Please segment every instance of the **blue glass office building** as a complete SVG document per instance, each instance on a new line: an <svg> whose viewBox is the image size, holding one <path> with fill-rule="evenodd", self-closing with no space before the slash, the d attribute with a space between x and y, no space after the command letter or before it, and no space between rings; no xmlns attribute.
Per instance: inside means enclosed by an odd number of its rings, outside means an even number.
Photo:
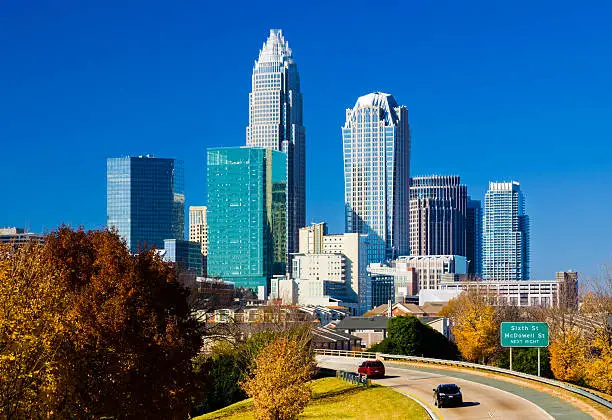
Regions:
<svg viewBox="0 0 612 420"><path fill-rule="evenodd" d="M468 195L466 217L466 257L468 261L468 273L478 276L482 276L482 215L481 200L472 200Z"/></svg>
<svg viewBox="0 0 612 420"><path fill-rule="evenodd" d="M518 182L490 182L485 198L483 226L483 278L488 279L505 281L510 280L528 280L530 259L529 244L529 219L525 212L525 201Z"/></svg>
<svg viewBox="0 0 612 420"><path fill-rule="evenodd" d="M269 149L245 147L211 148L207 151L208 275L236 283L236 287L247 287L253 289L262 297L266 297L269 291L271 277L275 274L285 274L287 257L287 159L285 153Z"/></svg>
<svg viewBox="0 0 612 420"><path fill-rule="evenodd" d="M345 195L345 232L366 234L369 238L368 263L375 263L409 254L410 137L407 108L398 104L392 95L376 92L358 98L354 108L346 110L346 122L342 129L343 143Z"/></svg>
<svg viewBox="0 0 612 420"><path fill-rule="evenodd" d="M117 228L118 232L125 240L131 252L136 253L140 249L153 247L163 249L165 239L184 239L184 206L183 169L182 162L173 159L157 158L148 156L112 158L107 159L107 226Z"/></svg>
<svg viewBox="0 0 612 420"><path fill-rule="evenodd" d="M178 266L179 270L191 270L198 276L202 276L203 260L203 256L201 252L201 247L200 243L174 239L166 239L164 242L164 259L176 263Z"/></svg>

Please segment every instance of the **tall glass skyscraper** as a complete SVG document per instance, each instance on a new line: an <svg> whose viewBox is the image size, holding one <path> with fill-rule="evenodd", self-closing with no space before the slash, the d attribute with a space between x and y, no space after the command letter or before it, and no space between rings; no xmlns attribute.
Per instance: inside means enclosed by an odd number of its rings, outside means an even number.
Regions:
<svg viewBox="0 0 612 420"><path fill-rule="evenodd" d="M163 250L165 239L184 239L184 175L182 162L174 159L157 158L148 156L112 158L107 158L107 227L117 227L119 233L125 240L131 252L136 253L140 249L155 247Z"/></svg>
<svg viewBox="0 0 612 420"><path fill-rule="evenodd" d="M287 191L287 159L285 153L268 149L243 147L209 148L207 154L208 275L235 282L236 287L248 287L257 292L261 298L267 297L272 275L286 273Z"/></svg>
<svg viewBox="0 0 612 420"><path fill-rule="evenodd" d="M459 176L442 176L434 175L415 177L411 179L410 196L410 251L412 256L425 255L454 255L465 256L466 246L465 226L467 199L467 187L461 184Z"/></svg>
<svg viewBox="0 0 612 420"><path fill-rule="evenodd" d="M466 257L468 261L468 273L478 276L482 276L482 209L480 200L472 200L468 195L466 218Z"/></svg>
<svg viewBox="0 0 612 420"><path fill-rule="evenodd" d="M529 280L530 259L529 246L529 219L525 212L525 201L518 182L490 182L485 198L483 236L483 278L497 280Z"/></svg>
<svg viewBox="0 0 612 420"><path fill-rule="evenodd" d="M377 92L360 97L352 109L346 109L346 122L342 129L344 162L345 204L345 232L350 233L360 233L369 235L368 263L379 262L409 253L409 202L410 136L407 107L398 105L393 95Z"/></svg>
<svg viewBox="0 0 612 420"><path fill-rule="evenodd" d="M287 154L288 173L287 178L288 199L287 208L288 227L287 248L288 253L298 252L298 229L305 226L305 130L302 117L302 95L300 91L300 83L299 74L288 43L284 38L281 30L273 29L259 52L259 56L254 65L252 77L252 90L249 96L249 124L246 130L246 145L282 151Z"/></svg>

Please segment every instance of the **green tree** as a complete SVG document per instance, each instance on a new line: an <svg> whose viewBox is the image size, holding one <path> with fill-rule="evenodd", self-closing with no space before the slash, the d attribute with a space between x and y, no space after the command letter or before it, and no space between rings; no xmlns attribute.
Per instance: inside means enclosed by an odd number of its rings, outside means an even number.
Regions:
<svg viewBox="0 0 612 420"><path fill-rule="evenodd" d="M420 322L416 317L410 316L403 316L391 318L388 323L387 330L387 337L380 343L370 348L370 351L383 353L430 357L446 359L454 359L458 356L456 346L443 335L432 328Z"/></svg>
<svg viewBox="0 0 612 420"><path fill-rule="evenodd" d="M537 348L513 348L513 370L533 375L537 375ZM540 372L542 377L553 378L554 376L550 367L550 355L547 348L540 348ZM495 364L496 366L504 368L509 368L509 349L505 348L500 354Z"/></svg>

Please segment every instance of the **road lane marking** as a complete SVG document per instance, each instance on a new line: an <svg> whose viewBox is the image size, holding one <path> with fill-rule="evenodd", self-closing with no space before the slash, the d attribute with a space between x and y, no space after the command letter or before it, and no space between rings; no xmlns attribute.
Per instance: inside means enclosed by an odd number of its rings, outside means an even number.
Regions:
<svg viewBox="0 0 612 420"><path fill-rule="evenodd" d="M437 408L432 406L428 403L424 401L420 398L404 390L401 390L392 385L388 385L380 384L379 382L375 382L382 386L384 386L393 390L414 400L422 406L427 412L432 419L437 420L443 420L443 416Z"/></svg>

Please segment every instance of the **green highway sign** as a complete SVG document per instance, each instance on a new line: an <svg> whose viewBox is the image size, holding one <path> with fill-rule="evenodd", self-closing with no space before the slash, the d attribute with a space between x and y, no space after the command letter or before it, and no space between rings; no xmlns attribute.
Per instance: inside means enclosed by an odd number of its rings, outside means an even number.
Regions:
<svg viewBox="0 0 612 420"><path fill-rule="evenodd" d="M543 322L502 322L501 325L500 335L502 347L547 347L549 343L549 333L548 324Z"/></svg>

